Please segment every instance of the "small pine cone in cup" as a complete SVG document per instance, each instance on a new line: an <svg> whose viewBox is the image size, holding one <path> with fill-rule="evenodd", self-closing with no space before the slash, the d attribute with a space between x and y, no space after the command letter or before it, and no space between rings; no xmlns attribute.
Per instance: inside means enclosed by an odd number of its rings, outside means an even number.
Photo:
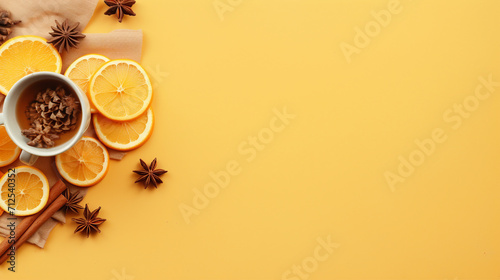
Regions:
<svg viewBox="0 0 500 280"><path fill-rule="evenodd" d="M79 102L75 97L68 95L63 87L59 87L54 90L48 89L37 94L35 100L28 107L25 112L26 116L31 124L31 128L22 131L23 135L30 139L29 145L39 147L52 147L54 144L52 140L59 138L59 135L75 128L77 124L78 116L81 110Z"/></svg>

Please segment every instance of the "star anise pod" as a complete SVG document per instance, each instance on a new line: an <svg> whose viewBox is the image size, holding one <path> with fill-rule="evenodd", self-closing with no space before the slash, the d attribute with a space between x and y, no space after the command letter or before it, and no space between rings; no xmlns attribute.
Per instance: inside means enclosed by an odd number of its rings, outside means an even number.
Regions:
<svg viewBox="0 0 500 280"><path fill-rule="evenodd" d="M147 188L151 183L156 189L158 185L158 184L163 183L159 176L160 176L168 172L168 171L161 169L156 169L157 161L156 157L151 163L149 167L142 159L140 159L140 163L144 170L138 170L132 171L135 173L142 176L135 181L135 183L138 183L142 181L144 182L144 188Z"/></svg>
<svg viewBox="0 0 500 280"><path fill-rule="evenodd" d="M79 39L85 38L85 35L80 32L77 29L80 23L78 22L72 25L69 25L67 18L61 25L57 20L55 21L56 25L55 27L51 27L53 31L49 33L53 38L47 42L52 44L59 49L59 53L62 53L65 49L67 53L71 47L76 48L79 43Z"/></svg>
<svg viewBox="0 0 500 280"><path fill-rule="evenodd" d="M40 147L48 148L52 147L56 144L53 140L59 139L58 135L51 133L51 129L49 126L43 127L41 123L35 120L34 127L28 128L30 129L25 129L21 131L22 135L23 135L30 139L30 140L27 144L31 146L37 147L42 148Z"/></svg>
<svg viewBox="0 0 500 280"><path fill-rule="evenodd" d="M80 192L79 191L72 193L67 188L63 194L63 196L67 198L67 202L66 203L63 207L65 214L68 210L70 211L78 214L78 210L83 209L83 208L79 203L83 200L83 196L80 196Z"/></svg>
<svg viewBox="0 0 500 280"><path fill-rule="evenodd" d="M137 2L134 0L105 0L104 3L110 7L105 13L105 15L111 15L116 14L117 17L119 22L121 23L123 19L124 15L135 16L136 16L131 7Z"/></svg>
<svg viewBox="0 0 500 280"><path fill-rule="evenodd" d="M83 215L84 215L84 218L79 218L77 219L73 218L72 220L76 222L78 225L74 232L75 233L81 232L82 233L87 235L87 239L89 237L91 232L101 232L100 228L99 230L99 225L101 225L106 219L99 218L97 217L101 208L101 207L91 212L88 208L88 206L86 203L85 207Z"/></svg>

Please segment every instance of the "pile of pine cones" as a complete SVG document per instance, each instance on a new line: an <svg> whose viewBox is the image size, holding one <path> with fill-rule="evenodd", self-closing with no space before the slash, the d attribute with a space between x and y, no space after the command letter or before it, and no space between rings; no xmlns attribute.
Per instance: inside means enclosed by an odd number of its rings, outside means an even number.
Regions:
<svg viewBox="0 0 500 280"><path fill-rule="evenodd" d="M15 21L11 19L11 13L0 9L0 45L7 40L8 36L12 33L12 27L17 24L21 22L22 21Z"/></svg>
<svg viewBox="0 0 500 280"><path fill-rule="evenodd" d="M56 90L48 89L46 91L38 93L35 100L28 107L25 112L26 116L31 124L31 128L22 130L22 134L31 140L27 145L38 147L53 147L55 144L53 140L58 139L60 135L73 129L77 126L78 117L81 110L79 102L72 95L68 95L63 88L59 87Z"/></svg>

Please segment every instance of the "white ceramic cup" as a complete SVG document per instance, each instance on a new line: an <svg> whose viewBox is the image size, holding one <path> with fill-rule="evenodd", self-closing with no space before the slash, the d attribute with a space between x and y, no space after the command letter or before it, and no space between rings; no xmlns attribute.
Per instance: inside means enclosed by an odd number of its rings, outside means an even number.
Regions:
<svg viewBox="0 0 500 280"><path fill-rule="evenodd" d="M15 144L22 149L20 157L21 162L28 165L33 165L38 157L48 157L57 155L62 153L69 149L79 141L90 124L90 119L91 115L89 102L86 96L77 85L68 78L61 74L50 72L38 72L27 75L16 82L7 95L4 101L3 108L3 112L0 116L0 124L5 124L6 130L8 134ZM82 111L81 122L78 130L74 136L67 141L54 147L48 148L40 148L27 145L29 139L22 135L20 126L19 126L16 113L17 103L21 94L25 89L33 84L44 80L55 80L72 89L79 99Z"/></svg>

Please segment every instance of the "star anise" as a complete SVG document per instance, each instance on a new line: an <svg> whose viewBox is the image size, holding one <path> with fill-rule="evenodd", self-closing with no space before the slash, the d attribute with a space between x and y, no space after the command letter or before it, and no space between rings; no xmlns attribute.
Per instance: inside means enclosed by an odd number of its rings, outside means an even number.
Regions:
<svg viewBox="0 0 500 280"><path fill-rule="evenodd" d="M88 206L86 203L85 207L83 215L84 215L84 218L79 218L77 219L73 218L72 220L76 222L78 225L74 232L75 233L81 232L82 233L87 235L87 239L89 237L91 232L101 232L100 228L99 230L99 225L101 225L106 219L99 218L97 217L101 208L101 207L91 212L88 208Z"/></svg>
<svg viewBox="0 0 500 280"><path fill-rule="evenodd" d="M80 32L77 29L80 23L78 22L72 25L69 25L67 18L61 25L57 20L55 21L56 25L55 27L51 27L53 31L49 33L53 38L47 42L52 44L59 49L59 53L62 53L65 49L67 53L71 47L76 48L79 43L79 39L85 38L85 35Z"/></svg>
<svg viewBox="0 0 500 280"><path fill-rule="evenodd" d="M59 139L59 136L51 132L51 128L49 126L43 127L41 123L35 120L33 127L28 128L21 131L22 135L23 135L30 139L30 140L27 144L31 146L37 147L41 148L42 147L46 148L55 146L55 142L53 140Z"/></svg>
<svg viewBox="0 0 500 280"><path fill-rule="evenodd" d="M135 16L136 16L131 7L137 2L134 0L105 0L104 3L110 7L105 13L105 15L111 15L116 14L117 17L119 22L121 23L123 19L124 15Z"/></svg>
<svg viewBox="0 0 500 280"><path fill-rule="evenodd" d="M140 163L144 170L138 170L132 171L135 173L142 176L135 181L135 183L138 183L142 181L144 182L144 188L147 188L151 183L156 189L158 185L159 184L164 182L158 177L164 174L168 172L167 171L162 169L156 169L157 161L156 157L151 163L149 167L142 159L140 159Z"/></svg>
<svg viewBox="0 0 500 280"><path fill-rule="evenodd" d="M67 202L66 203L63 207L65 214L68 210L70 211L78 214L78 211L83 208L79 203L83 200L83 196L80 196L80 192L79 191L72 193L67 188L63 194L63 196L67 198Z"/></svg>

